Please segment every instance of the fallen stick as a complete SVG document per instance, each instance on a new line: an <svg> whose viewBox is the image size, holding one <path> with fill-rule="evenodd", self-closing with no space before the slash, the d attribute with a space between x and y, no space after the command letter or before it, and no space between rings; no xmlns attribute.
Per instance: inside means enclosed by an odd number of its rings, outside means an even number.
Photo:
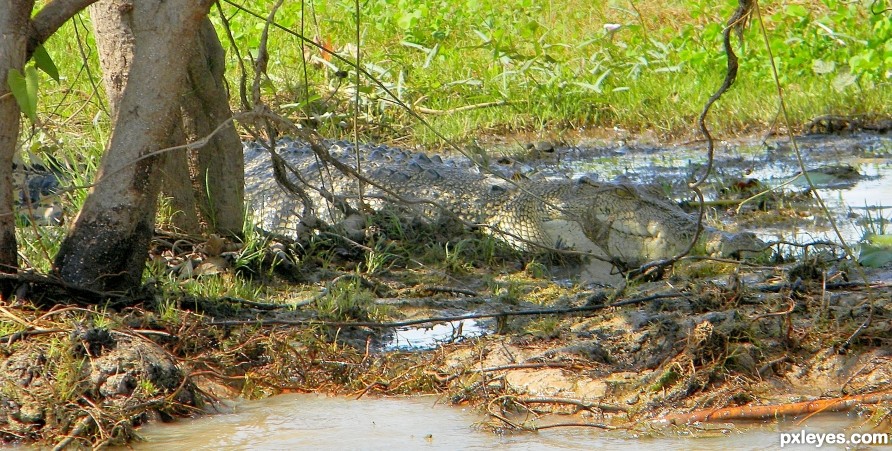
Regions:
<svg viewBox="0 0 892 451"><path fill-rule="evenodd" d="M892 402L892 392L875 393L859 395L777 405L747 406L732 407L704 410L667 415L659 419L674 424L687 424L699 422L743 420L758 420L769 419L784 416L794 416L825 412L841 412L850 410L859 405L866 404L876 404L886 402Z"/></svg>

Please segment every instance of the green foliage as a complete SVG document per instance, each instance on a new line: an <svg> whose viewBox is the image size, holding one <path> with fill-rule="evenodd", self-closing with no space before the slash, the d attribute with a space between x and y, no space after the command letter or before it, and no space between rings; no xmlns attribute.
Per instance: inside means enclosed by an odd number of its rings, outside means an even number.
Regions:
<svg viewBox="0 0 892 451"><path fill-rule="evenodd" d="M35 49L32 59L33 57L34 64L36 68L46 73L51 78L58 83L60 82L60 76L59 71L51 57L43 46L39 46Z"/></svg>
<svg viewBox="0 0 892 451"><path fill-rule="evenodd" d="M45 72L56 82L60 81L59 71L52 59L43 46L39 46L35 50L33 57L33 63L25 66L23 72L13 68L9 69L7 75L7 83L21 111L33 122L37 122L37 111L39 80L38 69Z"/></svg>
<svg viewBox="0 0 892 451"><path fill-rule="evenodd" d="M858 260L861 265L869 267L882 267L892 262L892 235L869 235L864 243L860 244L860 252Z"/></svg>
<svg viewBox="0 0 892 451"><path fill-rule="evenodd" d="M530 321L525 328L526 332L538 338L549 339L559 338L561 333L561 322L559 318L554 316L546 316Z"/></svg>
<svg viewBox="0 0 892 451"><path fill-rule="evenodd" d="M25 67L23 73L14 68L9 68L7 79L9 87L21 111L33 122L37 122L37 100L38 78L37 70L34 66L30 65Z"/></svg>
<svg viewBox="0 0 892 451"><path fill-rule="evenodd" d="M724 22L736 6L736 1L710 2L703 0L675 1L660 7L642 5L640 14L608 2L571 2L559 5L527 1L509 2L465 1L459 6L443 0L377 0L364 3L359 14L364 66L403 101L440 109L501 100L517 101L517 107L475 110L458 116L428 118L449 136L467 135L468 131L494 124L538 128L550 123L616 125L637 129L655 125L673 129L686 126L723 75L725 58L720 47ZM797 84L800 89L788 91L789 100L803 120L847 104L838 94L857 96L856 90L888 82L890 15L877 13L887 2L873 4L824 0L814 4L765 3L762 12L772 51L784 84ZM735 121L769 120L776 112L768 105L774 91L772 73L759 26L749 27L743 45L735 42L742 64L739 93L722 100L743 114L728 117ZM356 22L355 2L344 0L318 0L312 5L317 15L326 19L307 27L334 51L355 44ZM406 118L381 89L370 85L360 89L364 111L383 121ZM310 70L310 85L328 80L334 70L353 71L347 64L334 60L320 71ZM299 10L284 8L279 16L283 22L300 23ZM604 27L611 22L621 26L617 31ZM281 52L273 58L285 59L288 52ZM352 73L343 80L352 84ZM352 51L342 53L352 60Z"/></svg>
<svg viewBox="0 0 892 451"><path fill-rule="evenodd" d="M369 320L378 316L379 310L374 302L375 294L361 287L360 279L356 278L346 282L340 283L331 288L328 294L317 300L315 304L320 318L335 321L358 320Z"/></svg>

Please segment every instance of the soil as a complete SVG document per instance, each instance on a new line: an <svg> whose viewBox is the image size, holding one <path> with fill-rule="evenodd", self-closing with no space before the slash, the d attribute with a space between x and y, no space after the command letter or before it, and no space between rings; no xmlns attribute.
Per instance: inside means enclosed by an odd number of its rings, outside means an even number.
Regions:
<svg viewBox="0 0 892 451"><path fill-rule="evenodd" d="M453 403L474 405L490 414L492 429L531 430L565 422L650 431L662 417L684 425L686 413L708 409L790 403L829 398L862 400L848 407L871 413L876 424L889 420L892 384L892 270L860 268L835 247L813 247L794 255L784 252L756 262L692 258L677 263L654 281L635 280L616 287L573 283L566 277L574 264L524 257L467 232L450 240L466 245L452 260L447 247L436 265L418 255L419 243L394 239L383 248L397 256L370 270L368 249L331 239L313 243L313 253L268 249L269 259L247 267L232 267L224 246L178 240L179 255L159 236L153 255L183 282L236 284L247 279L276 288L284 297L263 302L231 297L210 299L149 285L129 302L99 293L71 293L67 304L45 292L60 292L59 283L37 277L21 278L18 301L0 306L4 333L0 334L0 437L7 442L28 442L77 447L120 444L137 438L137 427L147 421L201 414L221 398L267 396L287 392L405 395L437 393ZM399 350L388 347L397 331L473 319L484 333L466 333L459 326L432 345ZM292 262L269 266L284 254ZM295 292L304 292L305 301L295 301Z"/></svg>

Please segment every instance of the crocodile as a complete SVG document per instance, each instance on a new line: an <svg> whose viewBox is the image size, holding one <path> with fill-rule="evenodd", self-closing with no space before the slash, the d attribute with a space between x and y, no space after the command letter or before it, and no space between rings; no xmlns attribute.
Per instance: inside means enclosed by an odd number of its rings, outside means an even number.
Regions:
<svg viewBox="0 0 892 451"><path fill-rule="evenodd" d="M571 177L555 174L524 176L512 171L493 171L463 157L442 157L381 145L361 144L359 153L349 142L325 141L321 144L334 159L350 166L358 163L366 182L360 198L356 174L344 174L319 157L309 145L298 140L284 139L277 143L277 153L289 169L286 183L305 187L299 196L275 180L271 154L257 142L245 142L246 204L262 230L297 239L313 224L350 221L354 213L391 204L407 207L417 215L429 219L445 215L454 217L526 252L546 250L574 251L628 268L650 261L674 257L688 248L698 228L697 218L683 210L655 187L631 183L598 181L589 176ZM701 249L714 256L736 257L761 251L765 245L750 232L733 234L706 227L701 234Z"/></svg>

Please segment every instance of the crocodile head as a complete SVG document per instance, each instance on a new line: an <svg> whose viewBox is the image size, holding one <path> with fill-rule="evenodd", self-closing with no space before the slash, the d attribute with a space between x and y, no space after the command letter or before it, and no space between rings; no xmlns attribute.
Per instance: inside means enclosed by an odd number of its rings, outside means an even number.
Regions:
<svg viewBox="0 0 892 451"><path fill-rule="evenodd" d="M698 223L696 217L684 211L672 201L657 187L624 183L602 183L583 177L568 184L559 196L549 196L548 200L555 201L558 213L551 215L543 222L545 231L551 241L579 251L591 253L600 258L633 266L649 261L672 257L686 250L696 234ZM733 234L707 228L699 235L708 255L724 257L747 257L764 249L764 243L748 232ZM573 234L573 223L579 232ZM695 250L704 249L702 245L695 246Z"/></svg>

